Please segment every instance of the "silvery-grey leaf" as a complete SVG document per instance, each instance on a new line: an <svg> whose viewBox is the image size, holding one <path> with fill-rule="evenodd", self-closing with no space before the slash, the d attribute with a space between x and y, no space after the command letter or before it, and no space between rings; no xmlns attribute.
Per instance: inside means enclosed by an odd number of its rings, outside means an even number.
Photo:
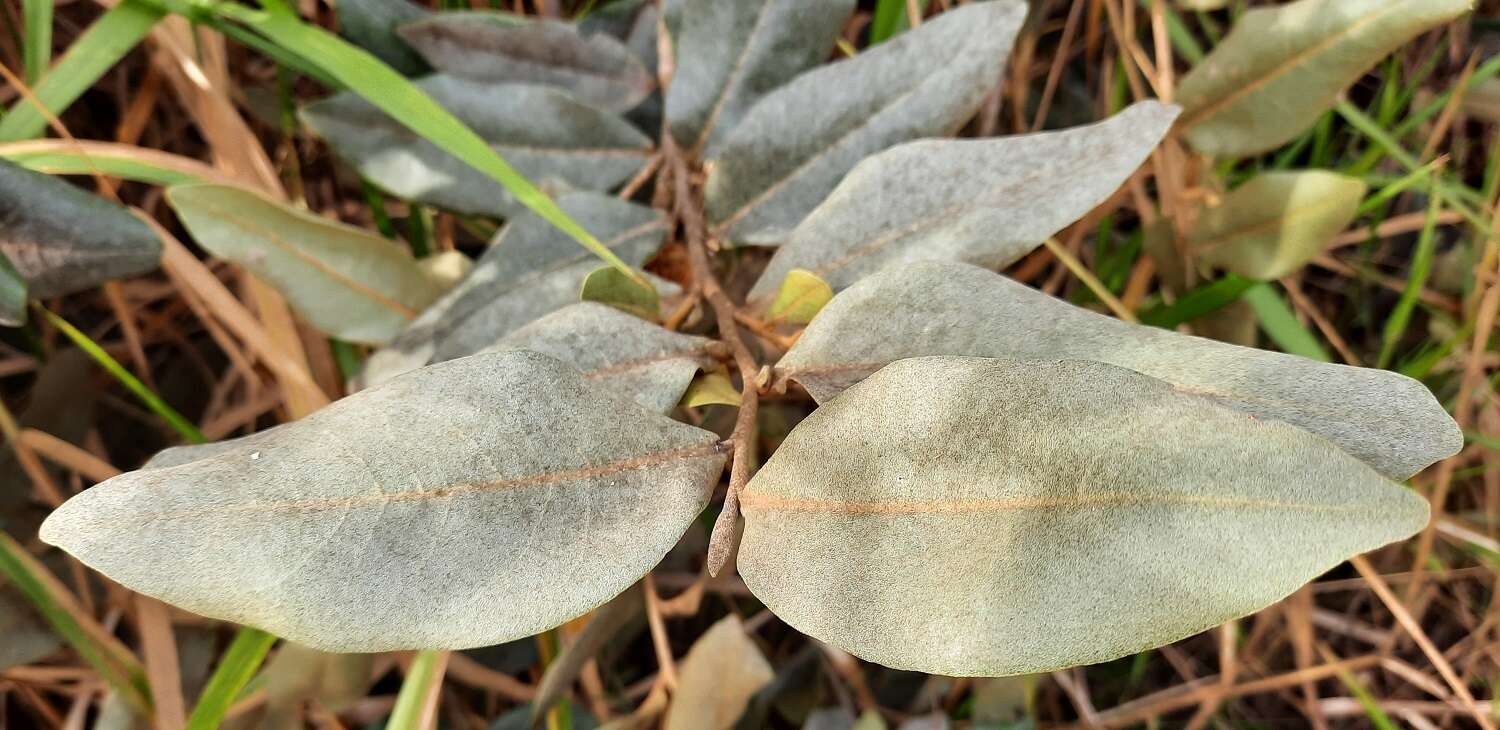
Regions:
<svg viewBox="0 0 1500 730"><path fill-rule="evenodd" d="M779 244L797 223L833 189L848 170L865 157L893 145L921 137L949 135L973 115L986 96L997 85L1013 40L1026 14L1026 5L1018 0L995 0L959 6L909 32L849 59L812 69L762 98L722 140L707 147L706 211L719 236L727 241L765 245Z"/></svg>
<svg viewBox="0 0 1500 730"><path fill-rule="evenodd" d="M27 284L21 273L12 265L4 252L0 250L0 325L15 327L25 324L27 317Z"/></svg>
<svg viewBox="0 0 1500 730"><path fill-rule="evenodd" d="M57 177L30 170L0 158L0 250L26 282L29 297L49 298L91 288L108 280L140 274L157 268L161 253L161 244L148 226L119 205L82 190Z"/></svg>
<svg viewBox="0 0 1500 730"><path fill-rule="evenodd" d="M584 103L623 113L640 103L654 87L654 79L630 48L605 33L582 34L574 24L549 19L530 19L506 13L481 11L445 12L401 26L397 32L433 66L444 73L483 82L540 84L560 88Z"/></svg>
<svg viewBox="0 0 1500 730"><path fill-rule="evenodd" d="M1133 105L1103 122L1061 131L978 140L926 140L904 144L870 157L854 167L830 196L801 222L777 252L749 297L754 300L773 295L789 270L808 269L839 290L892 261L957 260L997 267L1014 262L1103 201L1129 177L1168 131L1179 109L1150 100Z"/></svg>
<svg viewBox="0 0 1500 730"><path fill-rule="evenodd" d="M200 614L250 625L324 651L362 652L489 645L534 634L592 609L627 588L663 557L703 507L725 461L715 434L669 420L590 385L575 368L536 352L481 354L431 366L343 399L278 431L276 438L175 467L129 472L82 492L54 512L43 525L42 536L123 585Z"/></svg>
<svg viewBox="0 0 1500 730"><path fill-rule="evenodd" d="M418 74L428 69L426 62L396 34L396 26L428 17L431 13L424 8L408 0L340 0L335 5L341 33L357 45L367 50L394 69L408 76Z"/></svg>
<svg viewBox="0 0 1500 730"><path fill-rule="evenodd" d="M1292 355L1236 346L1152 327L1131 324L1072 305L987 270L965 264L926 262L887 267L834 297L777 366L823 402L891 361L922 355L965 355L1027 359L1080 359L1110 363L1168 381L1180 389L1202 394L1257 418L1285 421L1322 436L1391 478L1404 479L1462 448L1462 434L1428 389L1419 382L1393 372L1317 362Z"/></svg>
<svg viewBox="0 0 1500 730"><path fill-rule="evenodd" d="M686 150L701 150L705 144L722 139L758 100L803 71L827 59L840 30L853 8L854 0L687 0L682 6L681 29L676 39L678 63L666 94L666 111L672 137ZM884 83L883 79L871 78L868 83Z"/></svg>
<svg viewBox="0 0 1500 730"><path fill-rule="evenodd" d="M549 223L529 211L516 215L500 232L466 279L427 309L388 346L372 354L358 380L365 387L425 364L475 353L496 343L504 336L536 318L577 301L582 280L600 265L598 260ZM566 192L556 198L560 208L634 268L640 266L660 247L666 232L666 220L657 211L599 193Z"/></svg>
<svg viewBox="0 0 1500 730"><path fill-rule="evenodd" d="M953 676L1003 676L1106 661L1178 640L1271 604L1348 557L1412 535L1428 523L1428 502L1320 438L1284 422L1255 419L1192 391L1126 369L1098 362L926 357L896 361L816 410L795 429L747 486L740 499L746 522L737 565L748 586L777 616L804 633L885 666Z"/></svg>
<svg viewBox="0 0 1500 730"><path fill-rule="evenodd" d="M622 118L574 100L559 90L535 85L482 83L439 73L415 84L477 133L522 174L535 182L588 190L605 190L626 180L641 168L650 152L650 140ZM343 158L374 183L398 196L463 212L505 217L525 210L500 183L434 146L350 91L309 105L302 110L302 119Z"/></svg>
<svg viewBox="0 0 1500 730"><path fill-rule="evenodd" d="M29 602L12 585L2 585L0 589L0 636L5 638L0 643L0 670L30 663L49 655L61 648L62 642L35 611Z"/></svg>
<svg viewBox="0 0 1500 730"><path fill-rule="evenodd" d="M714 362L709 353L714 347L713 340L673 332L612 307L594 302L581 302L553 312L507 335L486 351L529 350L549 355L576 367L601 388L632 399L647 409L668 414L676 405L699 368L711 366Z"/></svg>
<svg viewBox="0 0 1500 730"><path fill-rule="evenodd" d="M191 444L169 447L158 452L145 462L139 469L144 470L178 466L235 450L250 449L263 442L274 441L284 437L276 434L288 427L292 422L279 424L263 430L243 436L200 444Z"/></svg>
<svg viewBox="0 0 1500 730"><path fill-rule="evenodd" d="M407 323L442 294L445 287L423 270L407 247L377 235L276 201L250 189L206 183L172 186L166 198L195 241L215 255L239 264L278 290L307 321L325 334L354 342L381 344L387 342Z"/></svg>

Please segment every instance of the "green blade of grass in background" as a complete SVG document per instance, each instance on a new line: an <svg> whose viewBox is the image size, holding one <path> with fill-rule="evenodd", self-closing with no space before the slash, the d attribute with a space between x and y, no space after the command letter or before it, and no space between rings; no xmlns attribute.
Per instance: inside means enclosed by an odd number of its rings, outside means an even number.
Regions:
<svg viewBox="0 0 1500 730"><path fill-rule="evenodd" d="M1324 362L1331 362L1331 358L1316 338L1297 318L1282 296L1269 283L1258 283L1244 291L1244 299L1251 306L1262 329L1272 341L1288 353Z"/></svg>
<svg viewBox="0 0 1500 730"><path fill-rule="evenodd" d="M195 425L160 398L89 337L57 314L39 306L37 308L49 322L141 400L147 407L170 425L189 443L204 443L208 440Z"/></svg>
<svg viewBox="0 0 1500 730"><path fill-rule="evenodd" d="M186 730L213 730L219 726L226 712L239 695L241 690L252 678L276 640L275 636L254 628L242 627L221 659L220 664L205 686L186 724Z"/></svg>
<svg viewBox="0 0 1500 730"><path fill-rule="evenodd" d="M161 10L138 0L123 0L107 11L77 39L51 70L44 74L34 86L33 92L45 107L55 115L65 109L142 40L163 14ZM47 126L46 118L25 97L17 100L0 122L0 141L14 141L39 136Z"/></svg>
<svg viewBox="0 0 1500 730"><path fill-rule="evenodd" d="M417 653L402 684L385 730L427 730L420 725L427 698L433 690L435 685L442 682L447 658L445 651L425 650Z"/></svg>
<svg viewBox="0 0 1500 730"><path fill-rule="evenodd" d="M184 170L153 164L146 160L107 154L82 154L65 150L10 152L0 149L0 157L35 171L56 175L89 175L100 174L125 180L163 186L183 184L221 182L220 178L201 177Z"/></svg>
<svg viewBox="0 0 1500 730"><path fill-rule="evenodd" d="M646 286L647 281L557 206L555 202L509 164L477 134L398 73L371 54L320 28L288 15L227 3L208 6L215 13L244 25L295 54L316 63L324 72L433 144L497 181L514 195L519 202L561 230L599 258Z"/></svg>
<svg viewBox="0 0 1500 730"><path fill-rule="evenodd" d="M24 78L28 84L33 85L44 75L51 60L53 12L53 0L24 0L23 7L23 54Z"/></svg>
<svg viewBox="0 0 1500 730"><path fill-rule="evenodd" d="M869 45L875 45L909 28L909 20L906 0L877 0L874 12L869 28ZM918 0L917 5L920 11L925 12L929 4L929 0Z"/></svg>
<svg viewBox="0 0 1500 730"><path fill-rule="evenodd" d="M1170 329L1218 310L1237 300L1257 282L1234 274L1226 274L1223 278L1200 286L1180 297L1170 305L1159 305L1138 314L1142 324Z"/></svg>
<svg viewBox="0 0 1500 730"><path fill-rule="evenodd" d="M1428 209L1413 257L1407 282L1395 306L1386 321L1382 334L1382 345L1376 364L1377 368L1385 368L1389 366L1396 349L1408 326L1411 315L1417 304L1422 290L1426 283L1434 261L1437 218L1442 208L1442 199L1430 189Z"/></svg>
<svg viewBox="0 0 1500 730"><path fill-rule="evenodd" d="M141 717L151 717L152 705L148 681L140 663L100 627L86 628L74 616L79 610L76 605L67 606L74 601L40 563L6 533L0 531L0 574L22 594L54 631L77 651L80 657L98 672L100 677Z"/></svg>

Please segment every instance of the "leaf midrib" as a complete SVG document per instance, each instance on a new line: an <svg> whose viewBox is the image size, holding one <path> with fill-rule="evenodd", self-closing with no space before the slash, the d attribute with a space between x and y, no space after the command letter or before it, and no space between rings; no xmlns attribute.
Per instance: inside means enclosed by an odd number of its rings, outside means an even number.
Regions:
<svg viewBox="0 0 1500 730"><path fill-rule="evenodd" d="M1262 509L1302 510L1316 512L1346 513L1368 511L1367 506L1340 504L1314 504L1288 501L1174 494L1149 495L1126 493L997 499L949 500L839 500L793 497L747 491L740 498L741 509L789 512L852 514L933 514L1011 511L1058 508L1162 505Z"/></svg>
<svg viewBox="0 0 1500 730"><path fill-rule="evenodd" d="M1386 16L1390 11L1404 7L1408 3L1397 0L1352 23L1341 31L1330 35L1309 47L1287 58L1281 63L1273 67L1260 77L1246 84L1238 86L1228 94L1206 106L1185 114L1180 124L1183 129L1188 129L1216 115L1225 108L1254 93L1308 60L1369 24Z"/></svg>
<svg viewBox="0 0 1500 730"><path fill-rule="evenodd" d="M384 506L395 503L425 502L475 494L490 493L513 489L604 477L628 471L635 471L675 461L707 457L723 454L719 443L714 441L692 446L660 450L580 468L558 470L503 479L495 479L449 485L432 488L393 492L381 492L315 499L295 499L254 502L170 511L143 513L136 518L141 523L213 516L283 512L307 513ZM182 467L166 467L163 471Z"/></svg>

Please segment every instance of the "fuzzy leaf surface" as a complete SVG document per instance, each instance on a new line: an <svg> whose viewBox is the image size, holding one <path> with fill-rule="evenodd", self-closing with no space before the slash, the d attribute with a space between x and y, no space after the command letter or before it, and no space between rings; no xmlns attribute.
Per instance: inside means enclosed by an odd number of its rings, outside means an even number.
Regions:
<svg viewBox="0 0 1500 730"><path fill-rule="evenodd" d="M1427 500L1382 476L1321 438L1285 423L1254 419L1205 397L1126 369L1095 362L926 357L894 362L816 410L800 424L751 481L740 500L746 523L737 565L748 586L776 615L806 634L888 667L954 676L1005 676L1110 660L1172 642L1261 609L1351 556L1412 535L1428 522Z"/></svg>
<svg viewBox="0 0 1500 730"><path fill-rule="evenodd" d="M129 472L72 497L43 523L42 536L123 585L203 615L254 626L323 651L356 652L485 646L532 635L599 606L631 585L662 558L704 506L725 460L714 434L664 418L592 386L572 367L537 352L482 354L432 366L349 396L256 442L181 466Z"/></svg>
<svg viewBox="0 0 1500 730"><path fill-rule="evenodd" d="M1288 422L1323 437L1391 478L1405 479L1430 464L1459 451L1463 435L1430 391L1420 382L1389 371L1323 363L1291 355L1227 344L1153 327L1130 324L1067 303L995 273L967 264L925 262L888 267L836 296L777 365L787 376L805 386L821 404L893 360L926 355L961 355L1045 360L1066 359L1092 360L1129 368L1210 398L1254 417Z"/></svg>

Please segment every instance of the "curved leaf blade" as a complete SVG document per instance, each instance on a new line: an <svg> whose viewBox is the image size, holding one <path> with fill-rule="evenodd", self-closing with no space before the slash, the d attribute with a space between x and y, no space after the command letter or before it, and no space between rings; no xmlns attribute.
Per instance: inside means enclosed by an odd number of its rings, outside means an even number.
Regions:
<svg viewBox="0 0 1500 730"><path fill-rule="evenodd" d="M896 361L820 408L799 425L749 484L740 501L747 522L737 564L748 586L776 614L800 630L864 658L892 667L955 676L1003 676L1109 660L1180 639L1269 605L1350 556L1412 535L1428 522L1428 503L1319 438L1285 423L1258 420L1162 381L1104 363L932 357Z"/></svg>
<svg viewBox="0 0 1500 730"><path fill-rule="evenodd" d="M56 177L29 170L6 160L0 160L0 250L26 283L29 297L50 298L90 288L109 280L145 273L158 267L162 246L151 229L121 206L84 191Z"/></svg>
<svg viewBox="0 0 1500 730"><path fill-rule="evenodd" d="M996 267L1010 264L1105 200L1131 175L1172 126L1177 108L1146 100L1101 122L1062 131L979 140L929 140L906 143L866 159L850 172L827 199L808 215L778 250L750 295L751 300L769 297L791 269L808 269L839 290L893 261L956 260Z"/></svg>
<svg viewBox="0 0 1500 730"><path fill-rule="evenodd" d="M485 351L530 350L554 357L577 368L599 387L628 398L657 413L669 413L682 397L697 371L716 362L709 354L719 348L713 340L673 332L607 305L583 302L560 309L513 332Z"/></svg>
<svg viewBox="0 0 1500 730"><path fill-rule="evenodd" d="M584 103L617 112L625 112L637 106L655 87L654 79L629 47L605 33L581 34L575 25L555 20L535 20L506 13L480 11L443 12L399 27L398 34L435 68L450 75L491 83L521 83L551 86L564 90Z"/></svg>
<svg viewBox="0 0 1500 730"><path fill-rule="evenodd" d="M721 143L709 145L705 208L718 236L727 241L765 245L779 244L857 162L871 154L917 137L947 135L970 118L997 82L1026 12L1026 5L1016 0L995 0L956 7L914 30L849 59L813 69L759 100Z"/></svg>
<svg viewBox="0 0 1500 730"><path fill-rule="evenodd" d="M1368 186L1361 180L1322 170L1264 172L1229 193L1217 207L1201 209L1187 244L1205 263L1254 279L1273 280L1296 271L1324 249L1333 236L1346 228L1355 218Z"/></svg>
<svg viewBox="0 0 1500 730"><path fill-rule="evenodd" d="M1211 398L1253 417L1287 422L1322 436L1391 478L1404 479L1462 448L1462 434L1432 394L1419 382L1393 372L1317 362L1282 353L1247 348L1125 322L1076 307L987 270L965 264L919 263L888 267L836 296L778 364L784 376L802 383L821 403L893 360L926 355L960 355L1044 360L1065 359L1092 360L1128 368Z"/></svg>
<svg viewBox="0 0 1500 730"><path fill-rule="evenodd" d="M854 8L854 0L692 0L681 7L681 28L676 37L676 57L691 61L677 65L665 98L666 115L672 137L686 150L701 150L707 143L722 139L760 98L827 58L843 24Z"/></svg>
<svg viewBox="0 0 1500 730"><path fill-rule="evenodd" d="M111 479L70 499L44 522L41 537L130 588L204 615L257 627L324 651L366 652L419 648L470 648L528 636L588 611L629 587L668 551L704 505L725 461L715 434L672 421L590 386L574 368L535 352L483 354L432 366L353 395L277 430L274 437L181 466L133 472Z"/></svg>
<svg viewBox="0 0 1500 730"><path fill-rule="evenodd" d="M442 286L426 274L407 249L385 238L279 203L247 189L211 184L175 186L168 190L167 199L197 243L216 255L239 264L275 287L313 326L331 336L350 341L379 344L390 340L402 327L442 294Z"/></svg>
<svg viewBox="0 0 1500 730"><path fill-rule="evenodd" d="M577 102L556 89L524 85L498 85L439 74L420 80L414 84L477 133L493 151L506 157L519 173L539 183L589 190L605 190L626 180L643 166L650 152L650 141L621 117ZM405 127L354 93L344 93L309 105L302 110L302 119L344 159L370 181L401 197L466 213L510 217L523 211L521 202L500 183L425 139L413 136Z"/></svg>
<svg viewBox="0 0 1500 730"><path fill-rule="evenodd" d="M501 338L537 318L576 302L583 279L597 267L587 252L568 246L564 235L539 217L525 212L513 218L497 235L466 278L420 315L386 347L372 354L358 380L363 388L425 364L473 354L495 344ZM633 267L641 266L660 246L666 234L666 220L655 210L597 193L571 192L558 196L558 207L590 230L597 231L603 245Z"/></svg>
<svg viewBox="0 0 1500 730"><path fill-rule="evenodd" d="M1293 139L1333 106L1338 94L1379 60L1420 33L1469 11L1472 0L1300 0L1280 6L1248 9L1220 44L1184 77L1175 99L1186 109L1181 124L1188 141L1200 151L1220 156L1247 156L1267 151Z"/></svg>

